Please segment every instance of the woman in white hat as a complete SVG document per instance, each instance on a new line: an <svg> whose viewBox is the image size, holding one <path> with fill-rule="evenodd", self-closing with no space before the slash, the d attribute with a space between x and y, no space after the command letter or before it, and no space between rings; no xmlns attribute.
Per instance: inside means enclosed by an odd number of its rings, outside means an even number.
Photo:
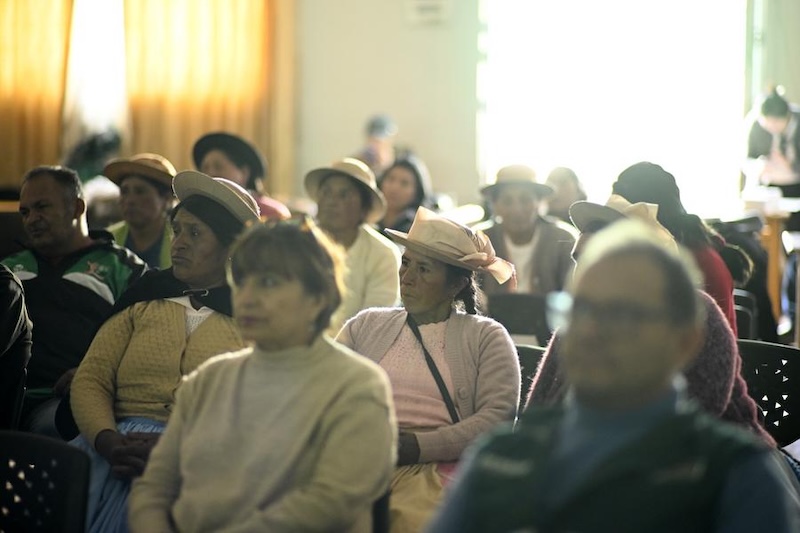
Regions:
<svg viewBox="0 0 800 533"><path fill-rule="evenodd" d="M71 388L71 408L81 434L72 443L90 453L92 460L88 514L88 531L98 532L115 531L125 526L127 497L131 479L141 475L149 454L170 415L177 390L183 377L213 355L242 348L246 345L232 317L230 291L226 283L225 269L231 244L247 223L258 222L259 214L255 201L244 189L229 181L192 171L183 171L174 178L173 187L179 203L170 215L174 237L171 244L172 268L147 273L122 296L115 306L115 313L99 330L78 369Z"/></svg>
<svg viewBox="0 0 800 533"><path fill-rule="evenodd" d="M392 531L420 531L438 503L448 475L466 447L478 436L502 421L514 419L519 397L520 370L514 345L506 330L498 323L477 313L476 271L486 273L502 284L513 277L513 266L496 256L489 240L483 235L420 207L409 233L387 230L389 237L405 248L399 273L403 308L367 309L346 323L337 340L376 362L386 371L392 384L399 429L398 464L392 483L391 502Z"/></svg>
<svg viewBox="0 0 800 533"><path fill-rule="evenodd" d="M345 249L347 273L345 279L346 291L342 305L334 316L330 330L335 334L345 321L364 308L396 305L399 295L399 284L395 273L400 265L398 248L370 226L383 217L386 207L384 195L378 190L375 177L367 165L358 159L346 158L325 167L310 171L305 178L305 189L318 204L317 223L334 241Z"/></svg>
<svg viewBox="0 0 800 533"><path fill-rule="evenodd" d="M170 248L172 237L172 230L168 220L170 210L173 204L172 180L177 172L170 161L158 154L142 153L129 158L116 159L108 163L102 173L118 186L120 190L119 204L123 220L109 227L108 231L114 236L116 242L134 252L151 268L167 268L171 265Z"/></svg>

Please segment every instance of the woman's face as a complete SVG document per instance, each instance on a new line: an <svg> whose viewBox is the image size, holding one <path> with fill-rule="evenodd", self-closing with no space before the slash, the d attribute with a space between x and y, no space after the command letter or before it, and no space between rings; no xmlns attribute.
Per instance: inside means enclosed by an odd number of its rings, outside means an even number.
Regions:
<svg viewBox="0 0 800 533"><path fill-rule="evenodd" d="M232 300L235 319L244 339L254 342L263 351L274 351L309 344L315 334L314 323L325 305L322 297L309 295L298 279L290 279L267 271L262 273L252 273L245 276L232 287Z"/></svg>
<svg viewBox="0 0 800 533"><path fill-rule="evenodd" d="M406 309L418 323L422 324L444 320L449 316L454 297L460 289L447 282L447 266L442 262L428 257L407 249L403 255L399 272L401 298Z"/></svg>
<svg viewBox="0 0 800 533"><path fill-rule="evenodd" d="M176 214L172 222L174 235L171 246L171 254L173 273L177 279L187 284L194 289L199 289L217 287L225 284L225 267L228 256L228 249L220 243L216 236L208 225L185 209L180 209Z"/></svg>
<svg viewBox="0 0 800 533"><path fill-rule="evenodd" d="M131 228L144 228L158 221L163 221L171 199L170 195L161 195L158 188L146 179L136 176L129 176L124 178L120 185L120 206L122 217Z"/></svg>
<svg viewBox="0 0 800 533"><path fill-rule="evenodd" d="M411 202L415 200L417 195L417 184L414 174L407 168L400 166L395 166L388 171L381 184L381 189L387 201L387 206L389 210L401 210L407 208Z"/></svg>
<svg viewBox="0 0 800 533"><path fill-rule="evenodd" d="M363 205L360 190L354 179L340 175L334 175L324 179L318 190L318 221L321 228L332 232L353 230L358 228L364 220L366 215L366 209Z"/></svg>
<svg viewBox="0 0 800 533"><path fill-rule="evenodd" d="M232 161L231 161L223 150L215 149L206 153L201 162L200 171L212 177L221 177L234 182L243 187L247 187L247 183L250 176L250 170L248 166L239 167Z"/></svg>

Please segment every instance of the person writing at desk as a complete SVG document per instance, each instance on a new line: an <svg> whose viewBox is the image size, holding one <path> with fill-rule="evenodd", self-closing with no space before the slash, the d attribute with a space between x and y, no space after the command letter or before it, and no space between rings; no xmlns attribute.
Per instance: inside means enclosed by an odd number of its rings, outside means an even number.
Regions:
<svg viewBox="0 0 800 533"><path fill-rule="evenodd" d="M798 123L800 123L800 106L789 103L783 95L783 88L778 86L763 100L758 117L754 120L749 131L747 160L745 171L749 183L779 187L785 197L800 197L800 160L797 155L800 151L800 136L798 132Z"/></svg>

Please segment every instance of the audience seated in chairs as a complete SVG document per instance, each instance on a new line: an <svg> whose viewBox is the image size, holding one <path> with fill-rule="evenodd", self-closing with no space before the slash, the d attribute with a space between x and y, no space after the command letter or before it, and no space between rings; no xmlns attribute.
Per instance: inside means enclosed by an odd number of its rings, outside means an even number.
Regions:
<svg viewBox="0 0 800 533"><path fill-rule="evenodd" d="M212 356L246 346L231 316L230 290L225 281L225 268L231 244L247 223L258 222L258 207L247 191L228 180L210 177L194 171L183 171L175 177L173 186L179 203L170 215L174 236L172 243L172 268L149 272L130 289L117 304L114 315L100 328L75 376L71 394L72 413L82 434L72 442L92 456L92 473L88 530L92 532L112 531L125 524L127 496L131 479L141 474L150 451L157 441L172 410L176 388L183 377Z"/></svg>
<svg viewBox="0 0 800 533"><path fill-rule="evenodd" d="M696 266L684 255L662 245L658 236L637 220L617 223L588 245L576 269L569 306L561 309L568 324L563 337L563 362L572 393L564 406L525 411L513 432L510 425L497 430L469 455L430 532L541 531L748 531L793 532L800 527L799 486L779 454L752 435L714 419L687 402L680 370L695 356L703 340L703 306L694 285Z"/></svg>
<svg viewBox="0 0 800 533"><path fill-rule="evenodd" d="M542 295L565 288L572 270L570 254L576 235L574 228L558 220L539 216L539 202L553 192L549 186L538 183L534 171L524 165L511 165L498 170L496 183L483 188L481 192L490 203L493 218L489 223L478 226L489 238L498 256L515 264L517 276L517 287L501 286L489 276L481 276L481 287L487 294L512 291Z"/></svg>
<svg viewBox="0 0 800 533"><path fill-rule="evenodd" d="M83 358L96 331L110 314L115 301L146 270L146 265L130 251L114 243L111 235L104 231L88 231L86 220L86 208L78 175L69 168L42 166L29 171L23 179L19 208L30 248L5 258L2 262L19 277L24 287L27 308L34 325L32 355L27 368L27 390L21 424L22 429L59 437L55 427L55 412L61 398L68 392L76 369Z"/></svg>
<svg viewBox="0 0 800 533"><path fill-rule="evenodd" d="M6 266L0 264L0 430L16 429L21 415L22 403L26 382L26 369L31 353L32 324L26 308L24 292L21 282Z"/></svg>
<svg viewBox="0 0 800 533"><path fill-rule="evenodd" d="M323 333L341 299L342 284L340 252L311 221L299 224L282 222L250 229L233 247L228 275L233 292L233 313L244 338L255 343L255 347L215 357L191 375L181 387L168 426L151 456L143 477L135 483L131 495L130 522L134 532L170 531L371 531L373 503L387 492L396 456L396 429L389 382L377 365L338 344Z"/></svg>

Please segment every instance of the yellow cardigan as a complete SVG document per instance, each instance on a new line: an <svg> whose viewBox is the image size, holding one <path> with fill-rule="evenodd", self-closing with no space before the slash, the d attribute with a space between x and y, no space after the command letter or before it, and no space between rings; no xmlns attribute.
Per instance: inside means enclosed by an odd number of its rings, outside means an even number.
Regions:
<svg viewBox="0 0 800 533"><path fill-rule="evenodd" d="M183 378L212 356L222 353L238 350L246 346L239 333L232 318L215 311L187 338L184 306L168 300L154 300L134 304L109 319L99 330L79 367L71 386L71 405L76 422L87 441L93 445L98 432L107 429L116 430L116 421L125 417L138 416L166 422L170 414L177 390Z"/></svg>

